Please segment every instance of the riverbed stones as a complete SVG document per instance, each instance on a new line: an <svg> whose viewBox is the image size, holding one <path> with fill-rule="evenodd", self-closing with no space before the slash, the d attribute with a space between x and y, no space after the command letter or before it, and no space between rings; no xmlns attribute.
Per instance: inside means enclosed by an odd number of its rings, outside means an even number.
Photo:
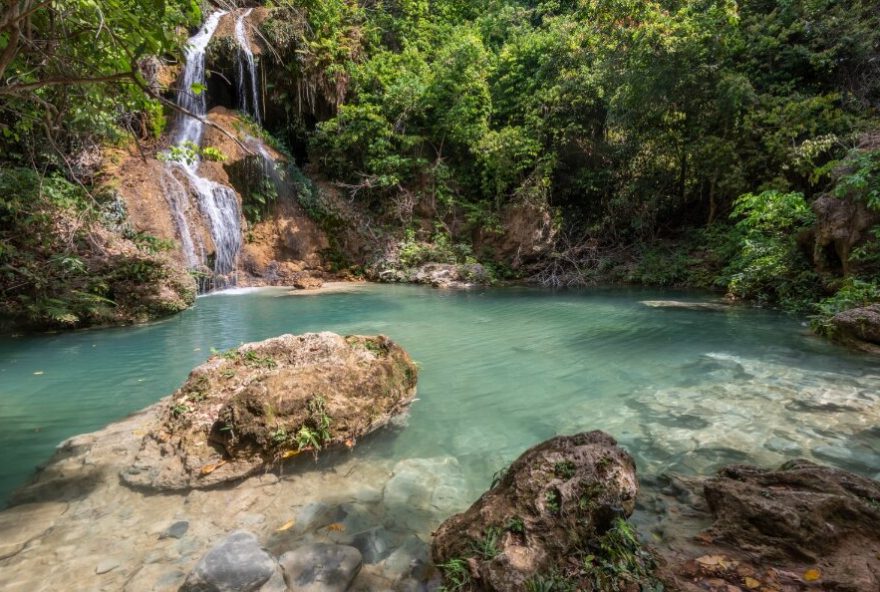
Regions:
<svg viewBox="0 0 880 592"><path fill-rule="evenodd" d="M189 528L189 521L177 521L171 525L159 535L159 540L169 538L180 539L186 533Z"/></svg>
<svg viewBox="0 0 880 592"><path fill-rule="evenodd" d="M360 570L363 563L361 554L356 548L349 546L318 543L303 546L282 555L279 559L289 589L299 592L345 592Z"/></svg>
<svg viewBox="0 0 880 592"><path fill-rule="evenodd" d="M269 581L279 568L274 559L262 549L255 535L246 531L235 531L201 558L185 580L179 592L251 592L259 590Z"/></svg>
<svg viewBox="0 0 880 592"><path fill-rule="evenodd" d="M435 458L416 458L399 461L394 467L392 476L385 485L383 502L387 512L392 515L396 524L404 528L420 531L428 527L436 525L438 516L446 516L461 509L467 505L467 483L457 460L452 457L437 457Z"/></svg>
<svg viewBox="0 0 880 592"><path fill-rule="evenodd" d="M509 592L525 590L527 582L565 568L571 556L609 531L619 518L625 519L633 512L638 488L633 458L604 432L593 431L572 436L556 437L528 450L513 463L496 484L466 511L445 521L435 533L431 553L436 565L448 565L453 562L466 566L468 583L461 589Z"/></svg>
<svg viewBox="0 0 880 592"><path fill-rule="evenodd" d="M332 448L351 448L360 438L385 425L408 408L415 395L417 367L404 350L385 336L341 336L327 332L296 336L285 335L213 355L206 363L194 369L185 383L163 403L159 419L143 440L139 454L121 476L131 486L156 490L174 490L208 487L239 479L276 466L285 459L304 453L310 455Z"/></svg>

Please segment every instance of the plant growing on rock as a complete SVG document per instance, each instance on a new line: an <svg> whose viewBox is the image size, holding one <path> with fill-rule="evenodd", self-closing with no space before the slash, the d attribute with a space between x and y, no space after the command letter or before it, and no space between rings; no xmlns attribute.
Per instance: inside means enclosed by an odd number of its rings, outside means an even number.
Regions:
<svg viewBox="0 0 880 592"><path fill-rule="evenodd" d="M441 589L447 592L461 592L465 590L471 581L470 571L466 559L455 558L437 566L444 575L444 585Z"/></svg>

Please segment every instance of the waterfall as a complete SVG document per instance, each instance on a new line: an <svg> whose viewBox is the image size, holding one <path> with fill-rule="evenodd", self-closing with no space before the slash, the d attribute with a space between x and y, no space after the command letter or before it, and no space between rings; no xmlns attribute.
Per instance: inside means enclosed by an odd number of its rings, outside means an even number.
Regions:
<svg viewBox="0 0 880 592"><path fill-rule="evenodd" d="M254 8L248 8L239 15L235 27L235 36L239 50L238 55L238 92L242 111L251 115L258 124L261 122L258 82L255 60L246 31L246 20ZM249 92L247 88L247 81L251 82ZM250 100L247 98L250 93Z"/></svg>
<svg viewBox="0 0 880 592"><path fill-rule="evenodd" d="M205 85L206 80L205 63L205 54L207 46L214 34L221 18L225 15L227 11L218 11L208 17L200 30L187 41L185 52L185 67L176 100L178 106L200 117L204 117L207 111L207 99ZM200 146L204 126L201 120L181 113L179 117L177 133L174 140L175 145L181 145L186 142L191 142Z"/></svg>
<svg viewBox="0 0 880 592"><path fill-rule="evenodd" d="M204 264L204 255L196 258L193 240L182 206L186 201L185 187L174 177L174 169L183 172L198 197L199 209L209 224L215 250L213 287L218 288L235 284L235 262L242 243L240 220L240 212L236 194L231 188L212 181L199 174L200 157L169 161L166 176L176 181L177 186L167 178L163 184L168 192L166 198L171 206L181 237L186 258ZM185 54L186 62L176 103L197 117L180 114L174 139L174 145L184 148L201 145L204 129L203 119L207 113L205 62L206 49L225 11L219 11L210 15L197 33L188 40Z"/></svg>

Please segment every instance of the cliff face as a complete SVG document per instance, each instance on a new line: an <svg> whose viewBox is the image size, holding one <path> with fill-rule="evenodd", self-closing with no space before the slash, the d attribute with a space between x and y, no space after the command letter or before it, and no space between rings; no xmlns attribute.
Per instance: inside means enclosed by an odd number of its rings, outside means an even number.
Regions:
<svg viewBox="0 0 880 592"><path fill-rule="evenodd" d="M133 147L106 151L103 171L104 183L114 187L125 204L131 226L137 231L175 242L173 257L183 265L188 265L182 229L186 229L195 250L204 263L197 268L204 273L211 272L206 264L214 259L216 251L208 218L199 202L197 194L188 186L186 177L162 160L158 154L144 155ZM271 285L289 283L293 273L323 273L322 252L329 246L326 236L297 201L297 187L281 178L272 203L266 204L258 219L250 219L242 213L240 223L244 240L238 258L236 284L241 285ZM285 156L250 135L250 125L234 112L223 107L215 107L208 115L208 122L232 133L228 135L216 127L206 126L203 144L222 155L217 161L205 160L200 163L198 171L203 178L235 190L240 212L247 212L246 203L242 196L248 189L230 175L247 160L262 159L261 149L271 158L273 166L282 169L290 164Z"/></svg>

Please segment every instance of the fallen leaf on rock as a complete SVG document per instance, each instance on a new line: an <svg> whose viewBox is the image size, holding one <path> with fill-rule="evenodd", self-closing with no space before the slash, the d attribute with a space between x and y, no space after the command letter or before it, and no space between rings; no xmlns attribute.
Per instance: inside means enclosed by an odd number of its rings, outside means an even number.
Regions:
<svg viewBox="0 0 880 592"><path fill-rule="evenodd" d="M303 451L301 450L289 450L284 452L281 456L282 459L287 459L298 455Z"/></svg>
<svg viewBox="0 0 880 592"><path fill-rule="evenodd" d="M821 572L817 569L808 569L803 575L803 580L807 582L813 582L818 580L822 578Z"/></svg>
<svg viewBox="0 0 880 592"><path fill-rule="evenodd" d="M761 586L761 582L751 577L744 577L744 584L749 590L753 590L758 588Z"/></svg>
<svg viewBox="0 0 880 592"><path fill-rule="evenodd" d="M333 532L344 532L345 530L345 525L341 523L330 523L326 528L328 531Z"/></svg>
<svg viewBox="0 0 880 592"><path fill-rule="evenodd" d="M295 524L295 520L290 520L284 524L275 531L277 532L282 532L290 529Z"/></svg>
<svg viewBox="0 0 880 592"><path fill-rule="evenodd" d="M217 469L226 464L225 460L215 463L203 466L200 471L201 475L209 475Z"/></svg>
<svg viewBox="0 0 880 592"><path fill-rule="evenodd" d="M696 561L701 567L710 568L726 569L732 565L730 559L722 555L705 555L696 559Z"/></svg>

